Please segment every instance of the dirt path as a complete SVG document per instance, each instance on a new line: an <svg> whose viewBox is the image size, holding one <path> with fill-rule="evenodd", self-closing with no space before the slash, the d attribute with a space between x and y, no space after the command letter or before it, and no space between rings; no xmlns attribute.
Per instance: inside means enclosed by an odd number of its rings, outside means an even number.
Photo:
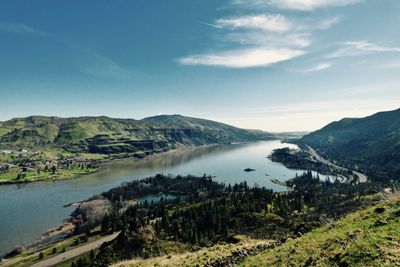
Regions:
<svg viewBox="0 0 400 267"><path fill-rule="evenodd" d="M312 156L318 161L319 161L324 164L332 167L342 171L347 171L348 169L341 166L335 164L328 160L327 160L319 155L313 148L307 145L306 145ZM367 177L365 174L352 170L353 174L354 174L358 177L358 181L361 183L366 182L368 178Z"/></svg>
<svg viewBox="0 0 400 267"><path fill-rule="evenodd" d="M64 261L71 259L80 255L88 252L93 249L95 249L99 247L105 242L111 241L112 240L118 236L119 232L113 234L93 242L81 246L58 255L46 260L37 263L31 266L34 267L42 267L53 266Z"/></svg>

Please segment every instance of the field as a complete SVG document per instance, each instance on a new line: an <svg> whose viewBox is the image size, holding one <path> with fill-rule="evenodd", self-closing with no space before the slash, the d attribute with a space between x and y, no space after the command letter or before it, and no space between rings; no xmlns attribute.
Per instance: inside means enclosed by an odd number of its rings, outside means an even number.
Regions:
<svg viewBox="0 0 400 267"><path fill-rule="evenodd" d="M99 168L89 168L91 169L84 168L84 169L77 167L67 169L58 169L53 175L52 171L47 171L49 172L41 171L39 175L36 171L30 171L26 172L26 176L18 179L17 177L20 172L20 169L13 169L7 172L0 174L0 184L15 183L19 183L32 182L48 180L62 180L75 178L79 176L88 174L96 172Z"/></svg>

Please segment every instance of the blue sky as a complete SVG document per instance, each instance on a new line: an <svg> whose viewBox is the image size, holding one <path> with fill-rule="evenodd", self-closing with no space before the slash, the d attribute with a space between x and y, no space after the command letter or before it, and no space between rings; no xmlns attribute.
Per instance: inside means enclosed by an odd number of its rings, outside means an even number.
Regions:
<svg viewBox="0 0 400 267"><path fill-rule="evenodd" d="M208 0L64 1L36 1L2 0L0 6L0 120L32 115L81 116L85 115L138 118L160 114L180 114L217 120L241 127L277 131L315 130L332 121L347 117L360 117L379 111L400 108L400 2L396 0Z"/></svg>

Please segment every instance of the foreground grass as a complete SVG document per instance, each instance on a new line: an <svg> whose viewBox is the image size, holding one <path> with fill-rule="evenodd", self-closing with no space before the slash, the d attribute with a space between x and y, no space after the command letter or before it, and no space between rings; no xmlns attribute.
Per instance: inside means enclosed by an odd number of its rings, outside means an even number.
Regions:
<svg viewBox="0 0 400 267"><path fill-rule="evenodd" d="M396 196L375 206L359 212L353 213L335 223L319 228L297 239L288 242L280 246L257 255L246 259L243 263L238 265L242 267L247 266L400 266L400 197Z"/></svg>
<svg viewBox="0 0 400 267"><path fill-rule="evenodd" d="M75 178L79 176L89 174L98 171L98 168L83 169L76 167L69 169L58 169L54 175L51 171L47 172L41 171L39 175L36 171L30 171L26 172L26 176L23 178L17 179L17 176L21 171L17 169L13 169L7 172L0 174L0 184L13 183L21 183L41 181L48 180L62 180Z"/></svg>
<svg viewBox="0 0 400 267"><path fill-rule="evenodd" d="M245 249L269 242L268 240L258 239L253 239L243 236L239 236L240 241L235 244L229 244L223 243L214 245L210 247L206 247L195 251L189 251L178 253L172 253L168 255L153 258L145 259L137 259L118 263L113 267L132 266L139 267L162 266L202 266L209 261L215 260L221 258L231 255L232 252L242 249Z"/></svg>

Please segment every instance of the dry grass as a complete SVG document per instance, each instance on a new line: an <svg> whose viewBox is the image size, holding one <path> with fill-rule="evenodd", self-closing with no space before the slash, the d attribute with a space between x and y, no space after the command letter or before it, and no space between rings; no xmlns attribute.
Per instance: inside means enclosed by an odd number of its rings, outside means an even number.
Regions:
<svg viewBox="0 0 400 267"><path fill-rule="evenodd" d="M334 226L326 225L307 234L297 239L288 242L271 250L267 250L255 256L247 258L244 262L238 265L243 267L254 266L306 266L304 265L316 266L400 266L400 237L399 233L400 225L400 197L397 191L393 190L392 192L386 192L382 194L383 200L376 205L361 211L350 214L344 218L336 222Z"/></svg>
<svg viewBox="0 0 400 267"><path fill-rule="evenodd" d="M240 242L233 244L228 244L224 243L205 248L202 248L196 251L192 252L187 252L179 254L172 254L164 256L154 258L146 259L137 259L118 263L113 267L130 266L146 267L155 266L161 266L165 267L170 266L203 266L207 261L212 260L218 259L230 255L234 251L241 249L251 248L252 247L269 242L269 240L256 239L252 239L244 236L239 236Z"/></svg>

